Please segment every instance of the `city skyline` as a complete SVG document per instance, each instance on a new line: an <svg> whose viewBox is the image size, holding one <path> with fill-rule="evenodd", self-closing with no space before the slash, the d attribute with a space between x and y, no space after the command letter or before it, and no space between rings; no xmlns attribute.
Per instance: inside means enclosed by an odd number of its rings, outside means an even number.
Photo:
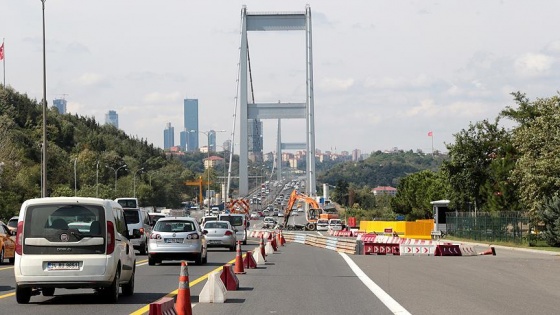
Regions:
<svg viewBox="0 0 560 315"><path fill-rule="evenodd" d="M216 140L231 139L237 151L238 134L232 139L237 96L241 7L246 4L248 12L301 12L309 2L312 15L313 63L316 147L336 151L359 149L363 152L383 151L396 147L406 150L446 151L446 144L454 143L454 136L474 122L495 119L506 106L515 106L511 92L522 91L530 100L556 95L560 80L560 36L551 31L560 27L560 21L553 15L560 7L560 2L547 2L547 6L539 6L530 1L471 0L467 7L460 2L423 1L406 4L392 1L349 0L343 3L327 0L315 3L301 0L286 2L266 0L191 2L171 0L158 5L158 15L153 15L153 2L137 0L132 11L129 1L117 2L102 0L85 3L67 0L56 0L45 4L46 34L47 100L67 93L67 112L102 120L109 109L121 114L120 128L129 135L144 139L158 147L163 147L162 129L168 121L178 130L183 130L181 103L186 97L200 101L198 130L228 130ZM305 59L304 35L296 32L254 32L249 34L251 69L251 101L258 103L301 102L305 95ZM42 99L42 77L37 74L42 72L42 42L41 3L8 0L2 7L0 30L4 43L7 85L37 101ZM305 123L294 119L282 121L282 141L295 143L304 141ZM262 129L264 152L275 150L276 121L264 119ZM221 19L210 19L199 12L210 12ZM205 143L205 136L197 132L196 142ZM113 34L127 33L127 43ZM515 123L504 120L500 123L509 129ZM182 39L171 36L184 29ZM106 14L106 7L111 7L112 14ZM104 23L99 23L99 16L104 16Z"/></svg>

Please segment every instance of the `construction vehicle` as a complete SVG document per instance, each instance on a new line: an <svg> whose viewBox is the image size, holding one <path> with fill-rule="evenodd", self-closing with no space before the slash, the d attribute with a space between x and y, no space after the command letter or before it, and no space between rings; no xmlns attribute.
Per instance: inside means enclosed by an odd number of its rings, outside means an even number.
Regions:
<svg viewBox="0 0 560 315"><path fill-rule="evenodd" d="M312 231L316 230L317 222L319 218L323 211L315 199L297 191L298 190L294 190L291 194L284 211L284 218L283 228L288 228L288 221L294 207L299 203L305 203L309 207L306 212L306 218L307 222L304 229Z"/></svg>

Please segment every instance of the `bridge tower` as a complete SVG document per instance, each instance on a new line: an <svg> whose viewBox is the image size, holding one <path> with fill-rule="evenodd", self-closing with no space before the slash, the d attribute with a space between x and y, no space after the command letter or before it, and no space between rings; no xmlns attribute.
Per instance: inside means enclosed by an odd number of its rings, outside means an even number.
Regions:
<svg viewBox="0 0 560 315"><path fill-rule="evenodd" d="M304 12L279 12L257 13L247 12L246 6L242 6L241 18L240 73L239 80L240 129L239 184L239 195L243 196L248 194L248 119L306 119L305 145L306 153L306 194L316 196L315 165L315 135L314 112L312 45L311 10L308 4ZM248 103L248 48L247 33L251 31L287 31L294 30L305 31L306 35L305 47L306 51L306 97L305 102L299 103ZM293 145L287 144L283 146L279 144L278 149L300 148L301 144ZM279 149L276 154L281 158Z"/></svg>

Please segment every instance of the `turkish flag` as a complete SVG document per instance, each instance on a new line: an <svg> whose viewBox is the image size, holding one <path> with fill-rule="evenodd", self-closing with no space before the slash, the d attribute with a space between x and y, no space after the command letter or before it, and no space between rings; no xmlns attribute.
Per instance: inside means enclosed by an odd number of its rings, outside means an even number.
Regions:
<svg viewBox="0 0 560 315"><path fill-rule="evenodd" d="M432 137L433 136L433 132L431 131L429 131L428 134L429 137Z"/></svg>

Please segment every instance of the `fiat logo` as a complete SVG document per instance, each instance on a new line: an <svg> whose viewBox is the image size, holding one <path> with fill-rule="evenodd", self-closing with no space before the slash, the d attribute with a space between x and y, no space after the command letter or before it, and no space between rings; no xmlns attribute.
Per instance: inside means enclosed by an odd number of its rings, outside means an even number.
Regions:
<svg viewBox="0 0 560 315"><path fill-rule="evenodd" d="M64 242L68 242L69 241L69 237L68 234L64 233L60 235L60 240Z"/></svg>

